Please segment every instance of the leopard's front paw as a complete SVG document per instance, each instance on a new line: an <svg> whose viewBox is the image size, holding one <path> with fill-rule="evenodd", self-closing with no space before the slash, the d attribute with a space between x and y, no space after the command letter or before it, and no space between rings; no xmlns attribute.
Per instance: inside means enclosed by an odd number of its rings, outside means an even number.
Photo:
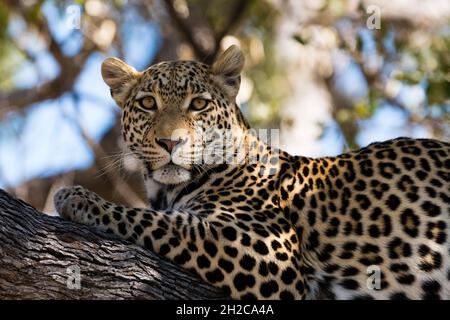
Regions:
<svg viewBox="0 0 450 320"><path fill-rule="evenodd" d="M89 225L95 224L95 219L93 215L93 211L98 210L97 206L95 204L92 200L88 190L78 186L75 187L63 188L57 191L54 196L54 205L57 211L62 218L73 221Z"/></svg>

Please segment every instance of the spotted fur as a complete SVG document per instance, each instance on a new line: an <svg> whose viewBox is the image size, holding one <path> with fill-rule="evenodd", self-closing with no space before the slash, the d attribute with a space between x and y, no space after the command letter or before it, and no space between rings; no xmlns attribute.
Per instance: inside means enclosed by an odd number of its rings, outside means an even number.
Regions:
<svg viewBox="0 0 450 320"><path fill-rule="evenodd" d="M190 61L165 62L152 66L143 72L138 72L117 59L107 59L103 66L103 76L115 100L122 109L123 136L129 149L140 159L144 169L144 179L149 190L150 207L143 209L118 206L81 187L63 188L55 196L55 206L62 217L106 230L147 248L191 271L236 299L427 299L450 298L450 144L434 140L400 138L370 145L365 148L338 156L313 159L277 151L246 132L249 127L235 103L243 60L242 55L236 47L230 47L212 66ZM192 161L193 154L215 142L197 144L187 138L196 128L200 121L205 132L210 128L231 130L235 139L243 139L259 151L256 162L198 165ZM150 93L158 106L154 111L143 110L137 101ZM206 109L200 112L191 111L188 106L196 96L208 100ZM162 138L177 142L171 153L166 144L161 144ZM184 134L172 133L183 128Z"/></svg>

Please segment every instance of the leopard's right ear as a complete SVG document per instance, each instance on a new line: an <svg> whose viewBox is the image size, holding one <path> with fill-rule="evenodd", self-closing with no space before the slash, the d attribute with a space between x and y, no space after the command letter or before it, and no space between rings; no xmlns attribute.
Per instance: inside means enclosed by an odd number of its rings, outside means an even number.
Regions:
<svg viewBox="0 0 450 320"><path fill-rule="evenodd" d="M141 73L137 71L132 67L127 64L121 60L117 58L106 58L102 64L101 69L102 76L104 81L110 88L111 96L122 109L130 92L134 85L136 84Z"/></svg>
<svg viewBox="0 0 450 320"><path fill-rule="evenodd" d="M240 85L241 77L240 75L244 65L244 56L241 51L240 48L235 45L232 45L217 57L211 68L213 79L217 83L222 86L231 98L234 99L238 93Z"/></svg>

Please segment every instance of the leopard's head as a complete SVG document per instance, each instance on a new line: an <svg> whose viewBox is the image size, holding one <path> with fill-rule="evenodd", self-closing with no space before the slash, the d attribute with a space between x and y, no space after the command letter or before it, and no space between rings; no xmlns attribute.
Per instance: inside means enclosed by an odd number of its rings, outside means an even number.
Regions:
<svg viewBox="0 0 450 320"><path fill-rule="evenodd" d="M123 135L127 146L142 162L150 177L162 184L173 185L189 181L198 173L205 170L205 166L218 165L224 158L217 157L217 151L227 143L229 135L239 136L248 126L235 102L240 83L240 75L244 62L243 54L237 46L231 46L219 56L211 66L196 61L173 61L157 63L140 73L126 63L116 58L107 58L102 65L102 77L109 87L113 98L122 110L122 119Z"/></svg>

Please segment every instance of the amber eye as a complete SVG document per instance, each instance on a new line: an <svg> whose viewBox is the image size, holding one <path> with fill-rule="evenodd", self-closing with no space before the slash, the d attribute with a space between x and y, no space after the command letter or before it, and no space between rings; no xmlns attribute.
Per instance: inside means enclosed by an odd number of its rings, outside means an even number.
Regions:
<svg viewBox="0 0 450 320"><path fill-rule="evenodd" d="M191 102L189 108L194 111L200 111L204 109L208 104L208 100L207 100L200 98L194 98Z"/></svg>
<svg viewBox="0 0 450 320"><path fill-rule="evenodd" d="M157 105L155 100L153 97L149 96L142 98L138 101L138 102L141 108L146 109L144 110L154 111L157 109Z"/></svg>

